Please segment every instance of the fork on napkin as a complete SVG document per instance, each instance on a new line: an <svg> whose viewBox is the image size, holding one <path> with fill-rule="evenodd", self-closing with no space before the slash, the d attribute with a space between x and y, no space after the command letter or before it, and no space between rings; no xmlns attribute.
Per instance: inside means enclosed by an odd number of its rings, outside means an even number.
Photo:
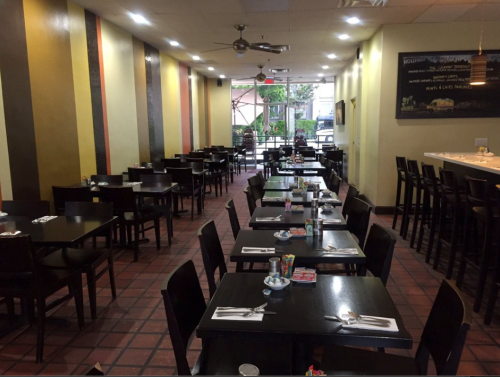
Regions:
<svg viewBox="0 0 500 377"><path fill-rule="evenodd" d="M284 201L284 198L280 197L267 197L265 196L261 199L269 201Z"/></svg>
<svg viewBox="0 0 500 377"><path fill-rule="evenodd" d="M45 223L58 217L56 216L44 216L42 217L34 220L31 222L35 224L38 223Z"/></svg>
<svg viewBox="0 0 500 377"><path fill-rule="evenodd" d="M281 218L279 217L257 217L256 220L257 222L261 221L265 222L274 221L281 221Z"/></svg>
<svg viewBox="0 0 500 377"><path fill-rule="evenodd" d="M341 223L342 220L340 219L323 219L323 224L328 224Z"/></svg>
<svg viewBox="0 0 500 377"><path fill-rule="evenodd" d="M388 320L389 322L388 326L381 326L380 323L369 323L369 321L349 321L349 324L342 323L342 327L346 329L358 329L379 331L396 332L400 331L394 318L390 318L370 316L370 318L384 320ZM353 317L348 314L342 314L341 318L344 320L352 320Z"/></svg>
<svg viewBox="0 0 500 377"><path fill-rule="evenodd" d="M4 232L0 234L0 236L12 236L17 235L21 233L21 231L6 231L8 232Z"/></svg>
<svg viewBox="0 0 500 377"><path fill-rule="evenodd" d="M128 186L140 185L143 183L141 182L126 182L125 185Z"/></svg>
<svg viewBox="0 0 500 377"><path fill-rule="evenodd" d="M241 314L243 312L250 312L253 310L250 308L237 308L221 310L217 307L211 319L216 320L221 320L244 321L263 321L264 313L255 312L253 315L246 317ZM227 315L227 313L236 313L233 315ZM224 313L224 315L220 316L217 314Z"/></svg>
<svg viewBox="0 0 500 377"><path fill-rule="evenodd" d="M274 254L275 252L275 248L266 248L248 247L243 247L242 249L242 253L246 253L265 254Z"/></svg>
<svg viewBox="0 0 500 377"><path fill-rule="evenodd" d="M332 245L328 245L327 247L322 250L327 254L333 254L352 255L358 255L359 253L357 249L355 248L336 248Z"/></svg>

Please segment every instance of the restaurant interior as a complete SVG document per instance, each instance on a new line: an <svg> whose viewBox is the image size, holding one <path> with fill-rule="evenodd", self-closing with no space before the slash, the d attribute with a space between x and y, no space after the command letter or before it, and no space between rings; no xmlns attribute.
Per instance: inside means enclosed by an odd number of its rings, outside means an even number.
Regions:
<svg viewBox="0 0 500 377"><path fill-rule="evenodd" d="M500 0L0 0L0 374L16 375L500 375L500 6Z"/></svg>

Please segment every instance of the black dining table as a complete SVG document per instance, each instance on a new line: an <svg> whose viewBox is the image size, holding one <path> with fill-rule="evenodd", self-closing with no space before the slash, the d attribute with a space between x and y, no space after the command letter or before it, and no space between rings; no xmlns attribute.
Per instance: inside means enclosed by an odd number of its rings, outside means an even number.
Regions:
<svg viewBox="0 0 500 377"><path fill-rule="evenodd" d="M291 191L292 189L297 187L293 187L295 180L295 176L271 176L266 182L264 186L264 191ZM326 190L327 187L322 177L302 177L306 183L308 182L307 188L312 191L313 187L312 183L319 183L320 187L320 190ZM272 180L271 178L276 178Z"/></svg>
<svg viewBox="0 0 500 377"><path fill-rule="evenodd" d="M321 171L325 170L325 168L320 162L314 161L306 161L303 163L288 163L284 162L280 163L280 169L282 170L297 171L307 171L312 170L317 171Z"/></svg>
<svg viewBox="0 0 500 377"><path fill-rule="evenodd" d="M325 230L343 230L347 229L347 224L339 209L335 208L329 211L324 211L321 209L313 214L311 208L304 208L303 212L293 211L286 212L284 207L257 207L254 211L249 223L249 226L254 229L288 229L296 227L304 227L306 219L317 218L336 221L335 222L322 224ZM277 217L280 216L280 221L262 220L256 221L259 218Z"/></svg>
<svg viewBox="0 0 500 377"><path fill-rule="evenodd" d="M0 233L8 231L21 231L21 234L29 234L33 243L37 246L42 247L74 247L78 245L86 239L101 232L105 229L111 227L113 223L117 220L117 216L109 217L92 217L70 216L59 216L45 223L31 223L36 218L32 216L8 216L0 218Z"/></svg>
<svg viewBox="0 0 500 377"><path fill-rule="evenodd" d="M301 263L309 265L325 263L332 264L356 264L360 274L365 276L366 272L364 265L366 262L366 257L349 231L341 230L325 230L322 237L294 237L286 241L281 241L274 237L275 230L240 230L237 238L230 255L230 261L237 263L236 272L242 272L244 267L245 262L251 263L268 262L271 257L279 257L286 254L291 254L295 255L294 266L301 267L305 267ZM330 245L338 249L353 248L358 250L358 255L340 254L325 254L322 248L326 248ZM275 253L242 253L242 247L261 248L275 248Z"/></svg>
<svg viewBox="0 0 500 377"><path fill-rule="evenodd" d="M267 274L255 273L225 273L196 330L197 337L203 339L218 338L247 339L267 341L293 342L293 374L303 375L312 362L308 351L313 345L328 344L347 346L382 347L388 348L411 349L413 341L389 293L378 277L317 275L317 283L292 283L281 291L272 291L268 297L261 292L267 287L263 282ZM344 328L337 322L323 319L325 315L345 315L350 310L361 315L377 316L396 319L399 332L390 332ZM276 312L276 315L264 315L263 321L246 321L212 320L216 307L238 307L251 308L264 304L268 304L265 310Z"/></svg>
<svg viewBox="0 0 500 377"><path fill-rule="evenodd" d="M139 184L131 182L124 182L124 185L106 185L103 187L132 187L134 194L139 197L161 197L171 192L177 185L177 183L172 183L169 185L157 183L153 184ZM92 195L95 197L100 197L100 185L96 185L91 188Z"/></svg>
<svg viewBox="0 0 500 377"><path fill-rule="evenodd" d="M311 207L311 201L313 198L313 192L309 191L305 194L295 195L290 191L265 191L264 197L261 200L262 206L268 207L267 206L282 207L284 208L285 204L284 202L287 197L291 200L292 205L302 205L305 207ZM326 196L321 194L319 196L319 205L321 206L326 203L330 204L334 207L343 205L341 201L336 193L332 192L330 196Z"/></svg>

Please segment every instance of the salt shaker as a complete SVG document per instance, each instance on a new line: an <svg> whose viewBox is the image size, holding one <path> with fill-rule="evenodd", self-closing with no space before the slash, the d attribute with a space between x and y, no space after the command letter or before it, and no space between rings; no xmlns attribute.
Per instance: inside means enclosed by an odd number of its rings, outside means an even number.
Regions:
<svg viewBox="0 0 500 377"><path fill-rule="evenodd" d="M311 201L311 211L313 212L317 212L318 210L318 205L319 199L317 198L312 198Z"/></svg>
<svg viewBox="0 0 500 377"><path fill-rule="evenodd" d="M281 262L280 258L276 257L274 257L269 259L269 276L275 277L277 274L277 277L280 277L280 272Z"/></svg>
<svg viewBox="0 0 500 377"><path fill-rule="evenodd" d="M322 237L323 235L323 219L319 218L315 219L314 220L314 226L313 233L314 231L314 236L318 237Z"/></svg>

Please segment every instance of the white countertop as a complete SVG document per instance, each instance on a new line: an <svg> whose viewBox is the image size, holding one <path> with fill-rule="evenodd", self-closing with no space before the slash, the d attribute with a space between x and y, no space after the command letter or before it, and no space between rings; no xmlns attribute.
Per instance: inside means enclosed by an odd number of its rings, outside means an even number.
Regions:
<svg viewBox="0 0 500 377"><path fill-rule="evenodd" d="M498 156L488 157L476 154L477 153L457 153L437 152L435 153L424 153L424 156L460 165L466 166L470 168L486 171L491 173L500 175L500 157Z"/></svg>

